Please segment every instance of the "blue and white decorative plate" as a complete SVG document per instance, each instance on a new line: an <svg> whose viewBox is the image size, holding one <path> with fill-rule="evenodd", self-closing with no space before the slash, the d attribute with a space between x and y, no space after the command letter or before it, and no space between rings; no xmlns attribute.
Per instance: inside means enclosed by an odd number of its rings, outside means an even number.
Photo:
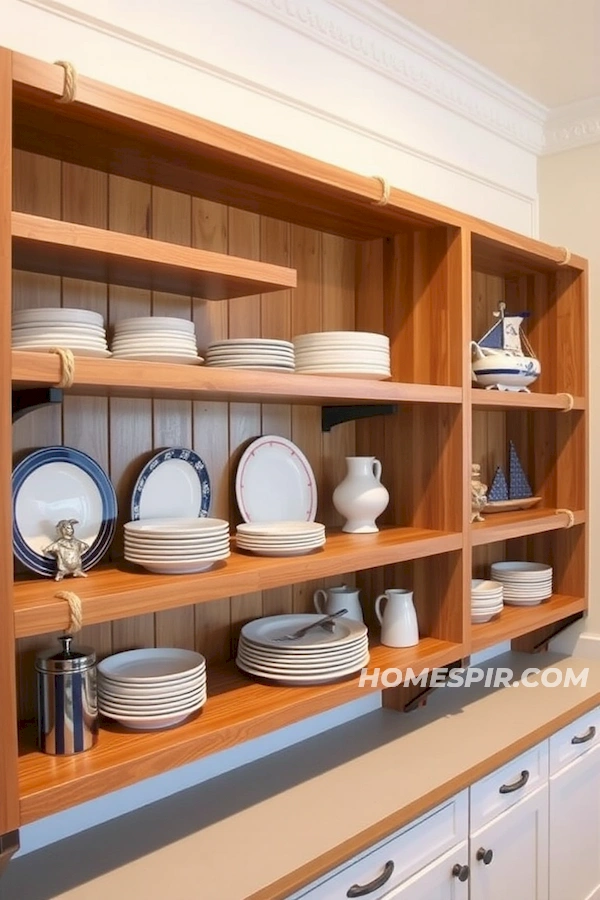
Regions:
<svg viewBox="0 0 600 900"><path fill-rule="evenodd" d="M208 515L211 498L211 490L209 476L204 462L194 451L184 448L169 448L160 452L149 461L142 470L134 487L131 505L131 519L135 521L150 518L183 518L204 517Z"/></svg>
<svg viewBox="0 0 600 900"><path fill-rule="evenodd" d="M86 454L69 447L56 446L33 451L14 468L12 480L13 512L13 548L15 556L30 570L40 575L53 576L56 572L56 558L44 554L44 549L57 538L56 525L62 519L76 519L75 537L89 545L82 557L82 568L87 570L96 565L110 545L115 533L117 516L117 502L114 489L107 475L95 460Z"/></svg>

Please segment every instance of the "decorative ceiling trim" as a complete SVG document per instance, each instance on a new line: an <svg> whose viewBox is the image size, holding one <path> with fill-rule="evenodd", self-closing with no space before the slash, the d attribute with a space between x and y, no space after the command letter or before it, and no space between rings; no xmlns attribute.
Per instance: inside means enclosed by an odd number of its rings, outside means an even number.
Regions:
<svg viewBox="0 0 600 900"><path fill-rule="evenodd" d="M550 112L546 126L546 139L543 154L548 155L566 151L600 142L600 96L587 100L554 109Z"/></svg>
<svg viewBox="0 0 600 900"><path fill-rule="evenodd" d="M251 0L236 1L350 58L354 61L452 111L529 151L539 154L544 147L544 125L547 114L546 109L466 57L411 24L375 0Z"/></svg>

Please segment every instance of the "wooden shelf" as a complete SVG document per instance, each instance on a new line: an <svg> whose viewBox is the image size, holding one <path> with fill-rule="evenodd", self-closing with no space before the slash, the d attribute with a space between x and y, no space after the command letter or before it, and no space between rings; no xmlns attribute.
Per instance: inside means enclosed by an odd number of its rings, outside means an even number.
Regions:
<svg viewBox="0 0 600 900"><path fill-rule="evenodd" d="M137 733L103 720L97 746L92 750L75 757L52 757L36 751L33 728L22 733L19 773L22 822L26 823L125 786L266 733L362 696L381 687L360 686L358 675L342 682L311 687L286 687L258 683L245 676L232 663L208 672L208 703L193 720L168 731ZM378 646L372 648L368 669L396 667L403 671L410 667L415 671L447 665L461 658L463 648L457 644L432 638L423 638L418 646L403 650Z"/></svg>
<svg viewBox="0 0 600 900"><path fill-rule="evenodd" d="M569 519L567 514L554 509L542 508L528 509L501 513L486 514L484 522L473 523L471 541L473 546L477 546L568 527ZM580 525L586 522L585 510L574 511L575 525Z"/></svg>
<svg viewBox="0 0 600 900"><path fill-rule="evenodd" d="M270 558L255 556L233 550L231 556L220 568L194 575L155 575L125 563L116 567L100 567L91 571L87 579L78 581L77 592L82 601L84 624L90 624L128 617L152 611L171 609L251 592L264 590L353 571L358 571L457 550L462 546L462 534L407 527L385 528L377 534L350 535L339 532L329 533L324 550L300 557ZM68 628L68 606L54 596L57 589L54 581L40 578L15 582L14 594L16 637L22 637Z"/></svg>
<svg viewBox="0 0 600 900"><path fill-rule="evenodd" d="M23 270L155 290L212 300L218 300L292 288L297 284L296 270L285 267L117 232L16 212L12 212L13 268Z"/></svg>
<svg viewBox="0 0 600 900"><path fill-rule="evenodd" d="M88 395L193 399L231 401L349 405L361 402L372 404L386 404L402 402L460 404L462 395L459 387L403 383L284 373L226 369L110 359L100 360L77 356L74 385L69 392ZM14 388L57 385L60 378L60 360L56 354L12 350L12 378Z"/></svg>
<svg viewBox="0 0 600 900"><path fill-rule="evenodd" d="M471 625L471 652L474 653L501 642L515 638L559 621L579 612L584 612L587 608L586 598L557 594L553 594L549 600L537 606L531 607L505 606L499 617L487 623Z"/></svg>
<svg viewBox="0 0 600 900"><path fill-rule="evenodd" d="M471 401L474 408L493 410L506 410L525 409L529 410L544 409L552 409L567 411L570 405L570 397L565 393L550 394L540 393L515 393L495 390L491 391L474 388L471 392ZM586 408L585 397L573 397L573 410L582 410Z"/></svg>

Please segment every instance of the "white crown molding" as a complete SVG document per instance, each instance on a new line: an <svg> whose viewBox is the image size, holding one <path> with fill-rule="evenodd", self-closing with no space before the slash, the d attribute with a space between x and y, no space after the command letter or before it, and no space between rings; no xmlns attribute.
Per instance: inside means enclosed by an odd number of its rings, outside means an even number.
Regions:
<svg viewBox="0 0 600 900"><path fill-rule="evenodd" d="M544 155L549 155L600 142L600 96L554 109L549 114L545 129L546 135Z"/></svg>
<svg viewBox="0 0 600 900"><path fill-rule="evenodd" d="M544 146L544 126L547 110L476 63L411 24L375 0L236 0L241 4L261 13L314 40L350 58L354 61L452 111L529 151L539 154Z"/></svg>

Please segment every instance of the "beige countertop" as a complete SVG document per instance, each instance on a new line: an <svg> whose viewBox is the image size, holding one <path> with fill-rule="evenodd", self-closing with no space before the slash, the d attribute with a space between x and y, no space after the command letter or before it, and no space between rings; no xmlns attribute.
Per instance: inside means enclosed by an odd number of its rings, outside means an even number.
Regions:
<svg viewBox="0 0 600 900"><path fill-rule="evenodd" d="M104 900L139 896L147 900L197 900L280 900L545 738L600 703L600 660L573 659L554 654L506 654L484 664L510 666L516 674L528 667L590 668L586 686L487 688L477 685L436 690L425 707L408 714L379 710L166 799L13 861L0 881L0 900Z"/></svg>

